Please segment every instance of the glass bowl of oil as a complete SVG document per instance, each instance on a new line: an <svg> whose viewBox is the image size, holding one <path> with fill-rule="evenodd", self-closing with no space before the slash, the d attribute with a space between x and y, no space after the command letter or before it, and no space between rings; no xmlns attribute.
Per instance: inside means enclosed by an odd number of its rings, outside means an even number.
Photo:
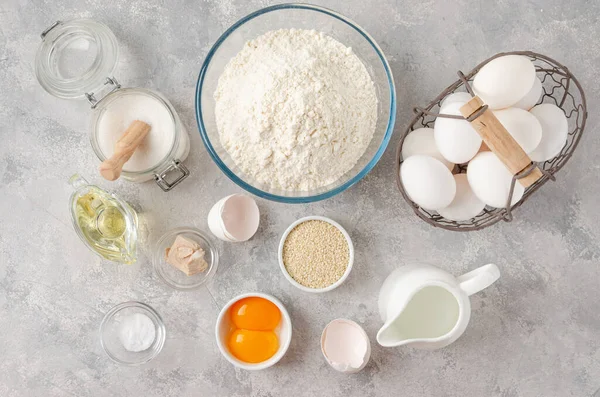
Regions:
<svg viewBox="0 0 600 397"><path fill-rule="evenodd" d="M156 275L165 283L169 286L178 290L190 290L198 287L206 283L213 277L217 270L219 259L218 251L207 235L196 228L186 227L181 227L166 232L157 242L154 250L153 259L153 264ZM205 271L189 276L165 261L165 250L172 246L177 236L181 236L193 241L201 247L205 254L204 259L208 265Z"/></svg>
<svg viewBox="0 0 600 397"><path fill-rule="evenodd" d="M75 190L71 196L70 207L73 225L76 232L85 245L93 252L105 259L126 264L133 264L137 258L138 219L135 211L125 202L115 195L103 190L96 186L89 184L81 175L75 174L70 179L70 183Z"/></svg>

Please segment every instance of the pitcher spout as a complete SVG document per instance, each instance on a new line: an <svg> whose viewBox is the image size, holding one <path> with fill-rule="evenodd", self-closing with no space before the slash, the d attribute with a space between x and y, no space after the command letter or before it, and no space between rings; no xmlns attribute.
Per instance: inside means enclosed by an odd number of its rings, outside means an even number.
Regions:
<svg viewBox="0 0 600 397"><path fill-rule="evenodd" d="M409 344L415 340L411 338L406 338L399 334L397 330L393 326L393 322L388 322L379 330L377 334L376 339L379 344L384 347L396 347Z"/></svg>
<svg viewBox="0 0 600 397"><path fill-rule="evenodd" d="M393 322L384 325L379 331L376 338L379 344L384 347L392 347L407 346L424 350L434 350L445 346L453 341L449 334L439 337L421 337L423 338L407 337L402 335L400 330L394 327L394 323Z"/></svg>
<svg viewBox="0 0 600 397"><path fill-rule="evenodd" d="M462 332L468 321L468 300L463 299L460 290L446 283L435 281L431 281L412 293L410 297L403 297L404 305L400 305L400 310L395 312L393 316L387 315L388 319L377 335L377 342L384 347L394 347L404 345L409 345L416 348L430 350L443 347L455 340Z"/></svg>

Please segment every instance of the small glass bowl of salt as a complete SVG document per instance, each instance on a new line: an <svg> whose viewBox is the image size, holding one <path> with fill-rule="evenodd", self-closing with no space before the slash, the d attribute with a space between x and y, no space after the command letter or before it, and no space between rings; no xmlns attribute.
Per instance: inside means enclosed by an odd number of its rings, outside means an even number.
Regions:
<svg viewBox="0 0 600 397"><path fill-rule="evenodd" d="M166 337L166 329L161 317L153 308L141 302L131 301L119 304L107 312L100 326L100 338L102 347L111 360L119 364L133 366L147 363L159 354L163 347Z"/></svg>

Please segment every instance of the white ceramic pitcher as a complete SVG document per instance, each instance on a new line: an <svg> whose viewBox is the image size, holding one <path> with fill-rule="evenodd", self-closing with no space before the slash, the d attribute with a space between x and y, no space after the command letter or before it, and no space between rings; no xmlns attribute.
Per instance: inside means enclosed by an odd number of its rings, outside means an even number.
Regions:
<svg viewBox="0 0 600 397"><path fill-rule="evenodd" d="M447 272L433 266L424 264L414 264L401 267L392 272L385 281L380 291L379 300L379 311L384 324L377 334L377 342L384 347L392 347L406 345L419 349L434 350L447 346L459 338L465 330L469 322L471 310L469 296L482 290L494 283L500 276L498 267L493 264L488 264L456 278Z"/></svg>

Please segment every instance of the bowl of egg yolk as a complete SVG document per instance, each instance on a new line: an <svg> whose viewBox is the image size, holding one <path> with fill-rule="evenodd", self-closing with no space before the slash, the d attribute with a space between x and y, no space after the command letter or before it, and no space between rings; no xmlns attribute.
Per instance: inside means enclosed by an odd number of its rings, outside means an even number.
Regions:
<svg viewBox="0 0 600 397"><path fill-rule="evenodd" d="M225 358L236 367L248 370L259 370L267 368L278 362L286 352L291 341L292 331L291 320L289 314L281 302L271 295L260 293L247 293L236 297L227 303L222 309L218 317L216 325L216 339L219 349Z"/></svg>

